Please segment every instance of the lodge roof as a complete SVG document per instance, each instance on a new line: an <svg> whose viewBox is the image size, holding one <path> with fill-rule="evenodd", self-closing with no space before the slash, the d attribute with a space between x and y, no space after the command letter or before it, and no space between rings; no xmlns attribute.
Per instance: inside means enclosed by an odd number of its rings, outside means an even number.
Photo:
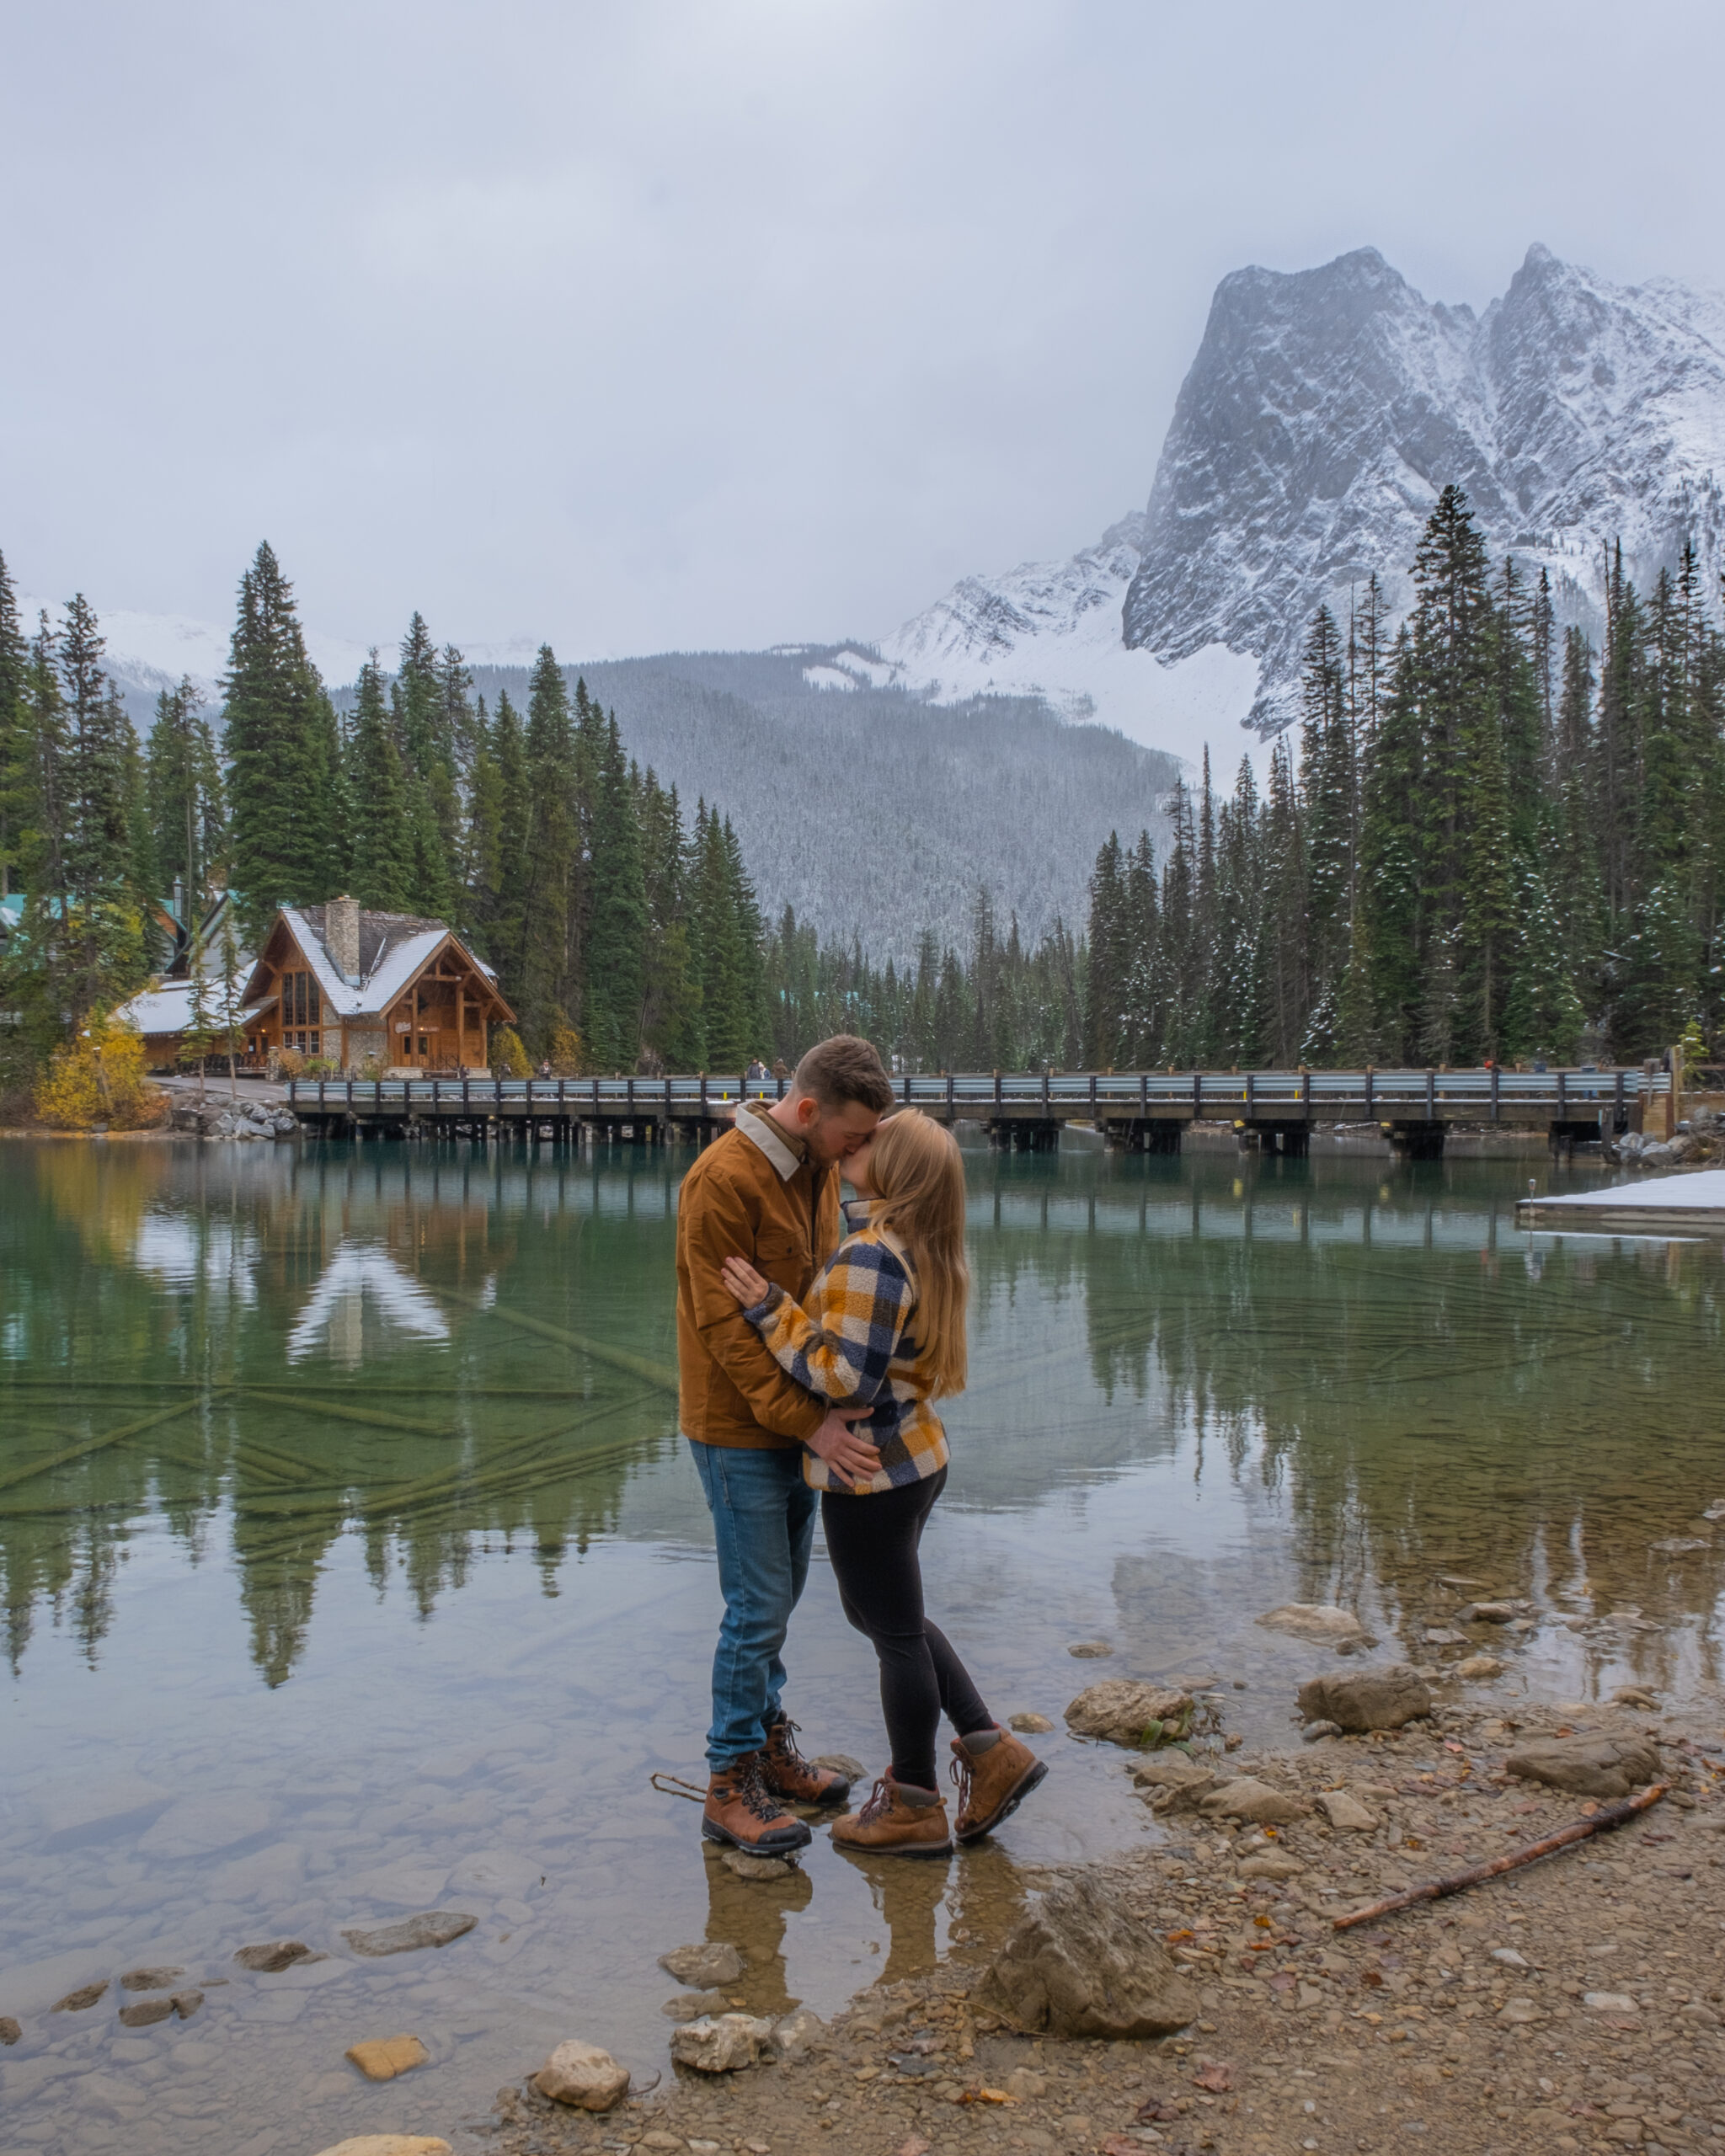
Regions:
<svg viewBox="0 0 1725 2156"><path fill-rule="evenodd" d="M350 1017L384 1012L446 942L452 942L496 992L494 970L465 950L444 923L421 917L359 909L359 979L350 981L336 965L328 948L328 910L327 906L280 907L280 915L317 978L328 1016ZM248 994L262 985L254 975ZM270 939L266 937L262 955L267 955Z"/></svg>

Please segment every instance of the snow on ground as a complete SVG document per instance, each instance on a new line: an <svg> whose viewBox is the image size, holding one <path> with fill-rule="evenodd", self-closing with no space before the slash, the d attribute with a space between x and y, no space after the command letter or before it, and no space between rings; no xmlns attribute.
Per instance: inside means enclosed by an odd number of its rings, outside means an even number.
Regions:
<svg viewBox="0 0 1725 2156"><path fill-rule="evenodd" d="M1590 1209L1620 1213L1642 1207L1661 1212L1676 1209L1725 1212L1725 1169L1696 1171L1560 1197L1541 1197L1538 1202L1540 1214L1562 1207L1585 1214Z"/></svg>

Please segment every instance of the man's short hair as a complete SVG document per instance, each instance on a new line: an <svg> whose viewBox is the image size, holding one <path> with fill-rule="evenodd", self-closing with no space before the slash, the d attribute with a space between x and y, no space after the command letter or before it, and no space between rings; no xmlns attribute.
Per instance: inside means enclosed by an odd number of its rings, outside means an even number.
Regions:
<svg viewBox="0 0 1725 2156"><path fill-rule="evenodd" d="M814 1097L824 1113L833 1113L852 1102L882 1114L893 1105L895 1097L891 1082L872 1043L858 1037L842 1034L830 1038L808 1050L797 1065L793 1082L797 1091Z"/></svg>

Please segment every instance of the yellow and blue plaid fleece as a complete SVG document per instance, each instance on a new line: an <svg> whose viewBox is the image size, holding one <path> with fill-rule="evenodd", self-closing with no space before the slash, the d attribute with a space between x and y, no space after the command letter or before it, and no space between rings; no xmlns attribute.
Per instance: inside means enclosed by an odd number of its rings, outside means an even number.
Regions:
<svg viewBox="0 0 1725 2156"><path fill-rule="evenodd" d="M847 1486L830 1473L826 1462L804 1448L804 1479L815 1488L852 1494L876 1493L936 1474L949 1459L944 1428L927 1400L933 1380L910 1328L918 1299L915 1273L905 1246L893 1231L868 1224L868 1203L853 1200L844 1209L852 1232L816 1278L801 1306L778 1287L745 1314L790 1378L836 1407L870 1406L869 1417L852 1425L881 1454L881 1469L868 1482Z"/></svg>

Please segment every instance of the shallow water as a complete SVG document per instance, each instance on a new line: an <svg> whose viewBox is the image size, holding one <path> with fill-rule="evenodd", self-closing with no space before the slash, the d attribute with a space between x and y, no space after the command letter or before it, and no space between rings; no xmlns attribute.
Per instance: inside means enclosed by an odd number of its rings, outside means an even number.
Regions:
<svg viewBox="0 0 1725 2156"><path fill-rule="evenodd" d="M702 1853L692 1807L649 1788L654 1770L698 1777L716 1598L706 1517L670 1396L675 1186L688 1154L0 1145L0 1550L12 1670L0 1710L0 2009L24 2025L0 2063L0 2150L293 2156L366 2131L464 2132L562 2036L601 2041L647 2079L665 2065L663 1951L702 1936L735 1940L750 1964L734 1994L753 2009L833 2008L873 1976L922 1967L956 1935L994 1929L1023 1897L1027 1867L1119 1846L1148 1831L1114 1753L1046 1738L1058 1772L998 1839L946 1866L855 1867L818 1838L802 1875L782 1886L745 1885ZM975 1385L950 1413L954 1473L926 1546L932 1606L971 1662L996 1711L1060 1711L1083 1684L1114 1673L1217 1680L1228 1725L1254 1742L1286 1738L1294 1686L1327 1657L1252 1623L1287 1599L1348 1603L1393 1652L1455 1660L1422 1640L1457 1601L1443 1574L1535 1598L1537 1628L1503 1638L1501 1694L1573 1698L1634 1678L1674 1700L1718 1694L1721 1544L1699 1512L1725 1492L1719 1434L1725 1278L1717 1244L1521 1235L1515 1195L1597 1180L1535 1156L1409 1166L1354 1150L1286 1162L1195 1149L1174 1161L1071 1150L1056 1158L971 1155ZM807 1748L880 1760L872 1667L819 1562L792 1637L793 1703ZM122 2031L114 1990L84 2014L47 2012L72 1987L164 1961L208 1990L193 2021ZM340 1931L433 1907L471 1912L475 1929L442 1951L356 1960ZM403 2030L427 2043L432 2065L373 2088L342 2060L349 2042ZM270 1978L232 1965L239 1945L289 1935L330 1957ZM1114 1658L1075 1662L1068 1644L1098 1637Z"/></svg>

